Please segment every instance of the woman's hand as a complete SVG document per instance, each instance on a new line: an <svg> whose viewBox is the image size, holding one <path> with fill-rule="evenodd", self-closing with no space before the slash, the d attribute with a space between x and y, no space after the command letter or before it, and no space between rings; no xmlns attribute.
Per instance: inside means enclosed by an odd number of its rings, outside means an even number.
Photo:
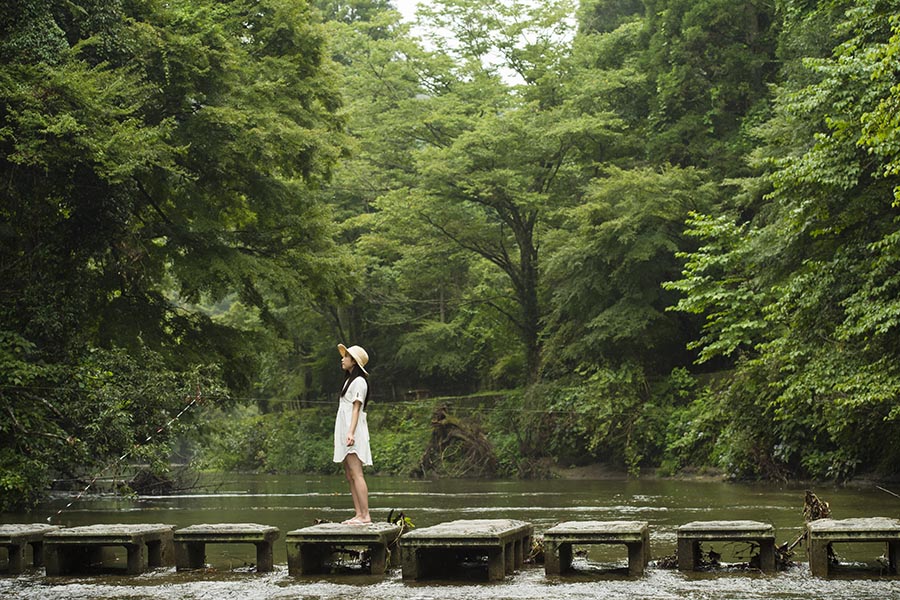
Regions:
<svg viewBox="0 0 900 600"><path fill-rule="evenodd" d="M349 446L353 446L355 443L355 438L354 433L348 433L346 441L346 445Z"/></svg>

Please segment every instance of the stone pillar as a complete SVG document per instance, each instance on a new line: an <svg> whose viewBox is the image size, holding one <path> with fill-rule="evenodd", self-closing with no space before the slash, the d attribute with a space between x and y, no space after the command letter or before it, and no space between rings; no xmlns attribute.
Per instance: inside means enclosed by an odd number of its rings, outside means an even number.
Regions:
<svg viewBox="0 0 900 600"><path fill-rule="evenodd" d="M887 544L887 556L889 564L889 572L896 575L900 573L900 541L889 541Z"/></svg>
<svg viewBox="0 0 900 600"><path fill-rule="evenodd" d="M187 569L200 569L204 568L206 563L205 546L205 542L179 542L176 546L176 566L178 570Z"/></svg>
<svg viewBox="0 0 900 600"><path fill-rule="evenodd" d="M150 567L169 567L175 565L174 530L174 526L171 529L161 534L159 541L158 553L154 550L155 553L152 558L156 563L150 562Z"/></svg>
<svg viewBox="0 0 900 600"><path fill-rule="evenodd" d="M760 560L760 567L763 572L773 572L776 570L775 549L775 544L774 539L764 539L760 541L760 548L759 552Z"/></svg>
<svg viewBox="0 0 900 600"><path fill-rule="evenodd" d="M679 538L677 544L677 552L678 566L679 570L688 571L692 571L696 569L700 552L700 543L694 540Z"/></svg>
<svg viewBox="0 0 900 600"><path fill-rule="evenodd" d="M32 543L33 561L33 566L38 567L44 567L43 546L43 541L37 541Z"/></svg>
<svg viewBox="0 0 900 600"><path fill-rule="evenodd" d="M297 544L297 553L295 558L296 570L296 574L305 575L321 573L324 569L326 558L330 553L327 546L323 544L308 543Z"/></svg>
<svg viewBox="0 0 900 600"><path fill-rule="evenodd" d="M127 574L139 574L146 570L148 566L148 557L147 546L142 542L126 545L127 557Z"/></svg>
<svg viewBox="0 0 900 600"><path fill-rule="evenodd" d="M388 552L386 548L383 544L369 544L370 564L370 573L375 574L382 574L386 571L387 565L387 558Z"/></svg>
<svg viewBox="0 0 900 600"><path fill-rule="evenodd" d="M630 543L626 544L628 552L628 567L630 576L639 576L644 573L645 563L645 555L644 544L642 543Z"/></svg>
<svg viewBox="0 0 900 600"><path fill-rule="evenodd" d="M256 549L256 554L257 572L268 572L272 571L274 567L273 550L273 545L271 541L254 542Z"/></svg>
<svg viewBox="0 0 900 600"><path fill-rule="evenodd" d="M573 545L570 543L561 543L559 546L559 565L560 573L564 573L572 569L573 557Z"/></svg>
<svg viewBox="0 0 900 600"><path fill-rule="evenodd" d="M301 574L300 553L300 544L288 542L287 545L287 558L289 575L293 576Z"/></svg>
<svg viewBox="0 0 900 600"><path fill-rule="evenodd" d="M401 560L402 578L405 580L417 580L421 578L422 574L419 570L418 557L419 550L415 547L405 546L401 553Z"/></svg>
<svg viewBox="0 0 900 600"><path fill-rule="evenodd" d="M505 563L505 574L512 574L516 568L516 557L515 542L513 541L504 545Z"/></svg>
<svg viewBox="0 0 900 600"><path fill-rule="evenodd" d="M506 554L505 550L502 546L501 548L488 549L488 581L501 581L505 578L506 572Z"/></svg>
<svg viewBox="0 0 900 600"><path fill-rule="evenodd" d="M44 554L45 572L47 576L54 576L62 574L62 568L60 552L61 548L57 545L53 544L48 546Z"/></svg>
<svg viewBox="0 0 900 600"><path fill-rule="evenodd" d="M559 553L559 545L554 541L550 541L545 538L544 545L544 557L545 573L548 575L561 575Z"/></svg>
<svg viewBox="0 0 900 600"><path fill-rule="evenodd" d="M159 568L165 565L163 559L164 553L163 548L165 543L161 540L153 540L146 543L147 565L150 568Z"/></svg>
<svg viewBox="0 0 900 600"><path fill-rule="evenodd" d="M9 566L8 567L8 573L12 575L20 574L24 571L27 542L24 541L20 544L15 544L7 545Z"/></svg>
<svg viewBox="0 0 900 600"><path fill-rule="evenodd" d="M828 550L830 545L827 541L811 538L808 545L809 563L811 574L815 576L828 577L829 563Z"/></svg>
<svg viewBox="0 0 900 600"><path fill-rule="evenodd" d="M644 569L648 566L652 558L651 554L649 528L646 528L642 534L644 554L643 561L644 559Z"/></svg>

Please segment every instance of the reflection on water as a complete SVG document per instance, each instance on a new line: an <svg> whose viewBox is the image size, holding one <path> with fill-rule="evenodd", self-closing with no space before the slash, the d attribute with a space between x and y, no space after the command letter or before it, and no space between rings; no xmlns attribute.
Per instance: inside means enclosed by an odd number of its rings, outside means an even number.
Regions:
<svg viewBox="0 0 900 600"><path fill-rule="evenodd" d="M39 569L20 577L0 577L0 597L61 599L88 598L172 599L177 598L304 598L497 599L516 598L783 599L900 599L900 579L879 577L875 557L884 550L878 545L866 544L835 546L843 561L868 569L865 579L839 578L824 580L810 577L801 546L797 551L798 566L774 575L727 570L710 573L687 574L652 567L638 580L614 573L626 561L624 549L616 546L583 547L582 573L561 578L545 578L542 567L529 567L500 583L439 582L403 583L397 569L384 577L356 576L293 578L287 572L284 541L275 545L275 572L259 576L248 568L256 558L252 545L208 545L209 571L180 573L168 568L137 576L45 578ZM691 521L748 519L773 523L779 543L793 541L801 530L804 487L729 484L697 481L556 480L548 481L411 481L399 478L369 477L374 520L385 519L391 509L403 511L419 527L460 518L513 518L533 523L538 534L563 520L644 520L650 522L653 557L674 554L677 526ZM284 533L312 524L315 519L338 521L353 514L345 479L337 477L233 475L207 480L205 488L179 497L99 498L82 499L53 521L67 527L99 523L167 523L181 527L199 523L252 522L277 526ZM831 503L834 517L900 516L900 501L873 487L866 489L816 488L815 493ZM70 498L59 498L28 514L0 514L2 523L41 522L65 505ZM745 561L748 548L722 543L723 560Z"/></svg>

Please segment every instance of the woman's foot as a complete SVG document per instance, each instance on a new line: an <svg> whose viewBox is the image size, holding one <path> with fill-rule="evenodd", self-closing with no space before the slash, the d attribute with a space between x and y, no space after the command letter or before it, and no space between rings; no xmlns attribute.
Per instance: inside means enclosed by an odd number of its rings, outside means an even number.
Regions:
<svg viewBox="0 0 900 600"><path fill-rule="evenodd" d="M371 519L365 520L358 517L353 517L353 518L343 521L342 524L349 525L367 525L371 524Z"/></svg>

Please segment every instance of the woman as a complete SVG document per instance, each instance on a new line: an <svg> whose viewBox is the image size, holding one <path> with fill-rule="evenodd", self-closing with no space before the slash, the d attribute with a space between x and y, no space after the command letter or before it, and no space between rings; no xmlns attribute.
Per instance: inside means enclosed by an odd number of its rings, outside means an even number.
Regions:
<svg viewBox="0 0 900 600"><path fill-rule="evenodd" d="M363 465L371 466L372 462L365 408L368 396L368 374L364 367L368 361L368 354L362 347L354 345L348 348L342 344L338 344L338 349L342 357L341 366L346 373L335 423L334 434L334 462L343 463L345 474L349 484L356 515L342 524L362 525L371 523L368 502L368 489L363 473Z"/></svg>

